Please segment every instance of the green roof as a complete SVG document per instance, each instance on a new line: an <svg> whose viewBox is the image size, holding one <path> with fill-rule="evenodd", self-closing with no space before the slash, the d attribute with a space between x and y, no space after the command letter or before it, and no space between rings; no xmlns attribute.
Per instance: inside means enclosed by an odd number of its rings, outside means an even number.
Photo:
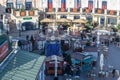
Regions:
<svg viewBox="0 0 120 80"><path fill-rule="evenodd" d="M45 56L41 56L37 54L24 51L19 51L16 55L5 68L0 74L0 80L35 80L36 77L40 69L41 65L42 65L45 58Z"/></svg>
<svg viewBox="0 0 120 80"><path fill-rule="evenodd" d="M0 35L0 45L1 45L7 40L7 36L4 34L5 35Z"/></svg>

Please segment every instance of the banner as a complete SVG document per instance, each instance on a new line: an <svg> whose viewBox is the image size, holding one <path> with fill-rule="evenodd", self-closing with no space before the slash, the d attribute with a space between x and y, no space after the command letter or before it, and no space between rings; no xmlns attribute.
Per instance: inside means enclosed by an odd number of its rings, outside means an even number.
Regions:
<svg viewBox="0 0 120 80"><path fill-rule="evenodd" d="M7 56L9 52L8 49L8 42L6 41L1 45L0 46L0 62Z"/></svg>
<svg viewBox="0 0 120 80"><path fill-rule="evenodd" d="M81 6L81 0L77 0L77 8L78 10Z"/></svg>
<svg viewBox="0 0 120 80"><path fill-rule="evenodd" d="M103 10L107 9L107 1L102 1L102 8Z"/></svg>
<svg viewBox="0 0 120 80"><path fill-rule="evenodd" d="M52 0L48 0L48 9L52 9Z"/></svg>
<svg viewBox="0 0 120 80"><path fill-rule="evenodd" d="M92 10L93 8L93 1L91 0L88 1L88 6L89 10Z"/></svg>
<svg viewBox="0 0 120 80"><path fill-rule="evenodd" d="M59 42L55 42L51 43L52 42L47 42L46 45L46 56L50 56L55 55L60 56L60 43Z"/></svg>
<svg viewBox="0 0 120 80"><path fill-rule="evenodd" d="M77 0L74 0L74 8L78 9L77 8Z"/></svg>
<svg viewBox="0 0 120 80"><path fill-rule="evenodd" d="M66 9L66 0L61 0L61 8L62 8Z"/></svg>

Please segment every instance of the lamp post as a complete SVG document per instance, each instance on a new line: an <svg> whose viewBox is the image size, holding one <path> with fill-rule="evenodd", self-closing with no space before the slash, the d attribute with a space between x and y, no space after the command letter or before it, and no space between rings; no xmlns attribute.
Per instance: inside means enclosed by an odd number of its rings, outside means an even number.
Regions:
<svg viewBox="0 0 120 80"><path fill-rule="evenodd" d="M38 23L38 19L36 19L36 29L38 29L39 28Z"/></svg>
<svg viewBox="0 0 120 80"><path fill-rule="evenodd" d="M19 21L19 37L21 37L21 21Z"/></svg>

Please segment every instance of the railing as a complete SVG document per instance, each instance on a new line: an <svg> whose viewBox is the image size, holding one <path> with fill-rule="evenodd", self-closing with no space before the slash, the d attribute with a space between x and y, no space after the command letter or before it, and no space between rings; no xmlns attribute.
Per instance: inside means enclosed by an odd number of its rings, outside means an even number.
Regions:
<svg viewBox="0 0 120 80"><path fill-rule="evenodd" d="M95 8L95 13L100 14L105 14L105 11L103 9Z"/></svg>
<svg viewBox="0 0 120 80"><path fill-rule="evenodd" d="M24 16L34 16L39 15L38 12L38 10L27 10L21 11L17 10L13 10L12 14L17 17Z"/></svg>
<svg viewBox="0 0 120 80"><path fill-rule="evenodd" d="M70 8L70 12L80 12L80 7L79 9L75 8Z"/></svg>
<svg viewBox="0 0 120 80"><path fill-rule="evenodd" d="M117 15L117 11L113 10L107 10L107 14L112 15Z"/></svg>

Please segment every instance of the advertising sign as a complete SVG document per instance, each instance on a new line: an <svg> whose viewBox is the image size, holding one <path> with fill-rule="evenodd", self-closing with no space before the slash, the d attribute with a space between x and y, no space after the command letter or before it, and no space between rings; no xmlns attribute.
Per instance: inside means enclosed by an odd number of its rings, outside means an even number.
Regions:
<svg viewBox="0 0 120 80"><path fill-rule="evenodd" d="M8 42L6 41L1 45L0 46L0 62L7 56L9 52L8 49Z"/></svg>

